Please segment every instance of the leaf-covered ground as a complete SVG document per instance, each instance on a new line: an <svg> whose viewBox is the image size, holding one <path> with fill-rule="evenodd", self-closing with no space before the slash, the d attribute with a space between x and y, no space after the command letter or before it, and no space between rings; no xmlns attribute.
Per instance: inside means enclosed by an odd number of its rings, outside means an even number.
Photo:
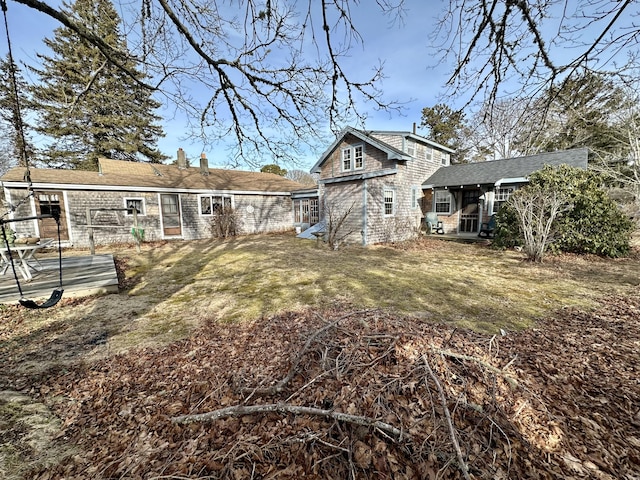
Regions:
<svg viewBox="0 0 640 480"><path fill-rule="evenodd" d="M67 452L57 464L41 464L25 473L26 478L46 479L317 478L492 478L565 478L640 479L640 295L609 296L595 312L568 308L556 312L529 330L493 336L431 323L385 311L342 305L327 309L285 313L240 324L208 323L188 338L160 349L143 349L31 378L31 396L49 407L61 421L57 435L52 438L49 448ZM12 358L3 358L3 389L22 384L23 376L11 374ZM176 423L183 416L222 410L215 420ZM272 406L262 413L259 406Z"/></svg>

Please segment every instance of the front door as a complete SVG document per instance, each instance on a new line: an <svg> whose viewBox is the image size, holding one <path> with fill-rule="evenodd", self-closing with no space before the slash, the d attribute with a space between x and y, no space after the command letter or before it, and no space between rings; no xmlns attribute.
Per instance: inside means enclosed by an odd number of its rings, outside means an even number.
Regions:
<svg viewBox="0 0 640 480"><path fill-rule="evenodd" d="M479 210L478 206L480 193L480 189L474 189L472 190L463 190L462 195L462 207L460 221L460 233L476 233L478 229Z"/></svg>
<svg viewBox="0 0 640 480"><path fill-rule="evenodd" d="M35 192L36 206L38 215L59 215L60 219L60 240L69 240L69 238L65 214L63 195L62 191L39 191ZM45 218L37 220L41 238L58 238L58 227L54 218Z"/></svg>
<svg viewBox="0 0 640 480"><path fill-rule="evenodd" d="M160 194L161 204L161 211L163 226L163 231L165 236L177 236L181 235L181 222L179 196L176 194Z"/></svg>

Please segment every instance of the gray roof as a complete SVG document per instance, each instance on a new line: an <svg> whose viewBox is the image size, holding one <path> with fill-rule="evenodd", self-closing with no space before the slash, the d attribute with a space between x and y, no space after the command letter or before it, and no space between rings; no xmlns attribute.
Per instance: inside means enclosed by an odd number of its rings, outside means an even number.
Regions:
<svg viewBox="0 0 640 480"><path fill-rule="evenodd" d="M466 164L457 164L440 168L423 183L423 187L427 188L450 187L470 185L494 185L499 182L508 183L522 183L532 173L541 169L546 165L557 166L563 164L586 169L588 161L588 147L575 149L545 153L528 156Z"/></svg>

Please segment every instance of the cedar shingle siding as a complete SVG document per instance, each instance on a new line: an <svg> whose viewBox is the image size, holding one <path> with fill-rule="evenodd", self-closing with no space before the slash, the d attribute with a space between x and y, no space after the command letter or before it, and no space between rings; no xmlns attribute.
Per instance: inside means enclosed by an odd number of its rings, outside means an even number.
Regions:
<svg viewBox="0 0 640 480"><path fill-rule="evenodd" d="M200 195L229 197L239 218L238 233L245 234L291 230L293 226L291 192L303 187L298 183L273 174L217 169L209 169L207 174L195 167L179 168L175 165L162 165L101 159L99 172L51 169L30 169L34 194L44 190L59 192L64 201L65 216L62 220L68 226L69 238L65 244L82 247L88 246L87 209L125 209L125 199L135 199L143 204L143 211L138 217L138 226L144 228L146 240L158 240L166 238L198 239L211 237L211 217L200 213ZM92 212L92 224L112 227L94 229L95 244L132 242L131 230L133 217L122 212ZM180 208L180 236L168 236L163 232L160 202L161 195L177 195ZM24 168L13 168L1 178L8 201L15 205L26 195L27 185L23 180ZM10 224L20 236L39 234L37 222L27 222ZM26 201L14 214L13 218L26 217L40 214L34 202Z"/></svg>

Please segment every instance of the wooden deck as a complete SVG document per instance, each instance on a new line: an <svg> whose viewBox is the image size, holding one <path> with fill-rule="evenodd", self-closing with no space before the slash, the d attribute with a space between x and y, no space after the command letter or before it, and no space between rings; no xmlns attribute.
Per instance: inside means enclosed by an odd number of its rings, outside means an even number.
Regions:
<svg viewBox="0 0 640 480"><path fill-rule="evenodd" d="M103 293L116 293L118 289L118 282L113 255L109 254L64 257L63 252L62 267L62 280L64 291L64 297L77 297ZM57 257L39 258L39 260L43 268L39 271L32 271L33 279L29 282L25 281L19 273L19 278L24 297L36 300L48 298L59 283L59 266ZM20 296L11 267L9 267L4 275L0 275L0 304L11 304L19 302Z"/></svg>

